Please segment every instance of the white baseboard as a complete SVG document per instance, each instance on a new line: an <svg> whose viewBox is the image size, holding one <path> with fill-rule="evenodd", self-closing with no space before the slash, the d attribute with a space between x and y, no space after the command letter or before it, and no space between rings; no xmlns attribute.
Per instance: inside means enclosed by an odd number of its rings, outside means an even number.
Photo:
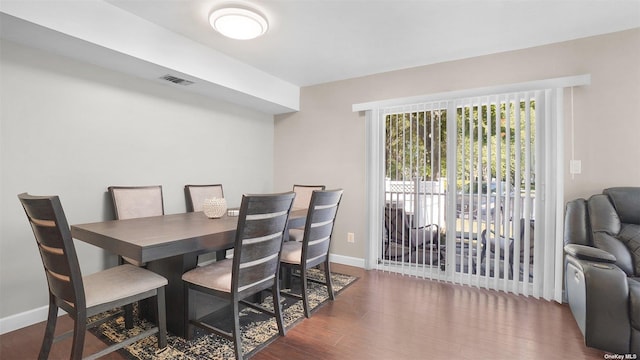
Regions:
<svg viewBox="0 0 640 360"><path fill-rule="evenodd" d="M49 306L44 306L39 308L34 309L0 319L0 335L47 320ZM58 316L61 316L67 313L59 308Z"/></svg>
<svg viewBox="0 0 640 360"><path fill-rule="evenodd" d="M346 265L362 268L364 268L365 267L365 263L364 259L346 256L333 254L330 254L330 262Z"/></svg>

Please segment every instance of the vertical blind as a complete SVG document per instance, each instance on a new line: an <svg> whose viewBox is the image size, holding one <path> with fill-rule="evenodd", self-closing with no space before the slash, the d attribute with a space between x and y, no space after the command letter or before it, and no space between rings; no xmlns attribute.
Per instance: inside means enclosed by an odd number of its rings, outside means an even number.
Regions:
<svg viewBox="0 0 640 360"><path fill-rule="evenodd" d="M444 265L444 245L445 203L445 180L443 172L445 168L443 152L446 152L446 103L435 102L419 104L403 107L381 109L380 114L385 133L384 170L385 174L384 185L384 226L382 240L378 245L379 262L383 268L391 267L403 273L432 278L440 278L440 267Z"/></svg>
<svg viewBox="0 0 640 360"><path fill-rule="evenodd" d="M554 248L554 236L544 237L546 219L540 217L545 213L544 186L552 162L548 161L549 142L545 140L545 124L553 116L546 108L551 90L532 91L448 100L379 109L378 114L384 137L384 207L380 240L376 246L377 268L381 270L540 297L545 293L545 278L553 284L557 277L555 267L544 267L545 262L554 264L555 252L545 252L545 248Z"/></svg>
<svg viewBox="0 0 640 360"><path fill-rule="evenodd" d="M453 102L452 110L456 112L456 121L451 124L452 131L450 153L454 158L455 168L451 169L455 192L455 214L450 225L453 240L447 243L447 251L456 267L452 281L530 295L534 287L541 283L539 276L534 276L536 263L536 245L544 248L543 239L539 236L541 224L536 223L535 209L541 207L542 197L536 195L538 174L540 170L538 158L544 151L539 131L544 121L544 92L536 91L460 99Z"/></svg>
<svg viewBox="0 0 640 360"><path fill-rule="evenodd" d="M566 88L590 84L590 75L579 75L485 88L463 90L436 94L355 104L352 111L364 111L366 122L366 214L368 243L364 267L409 275L513 292L561 302L563 261L562 247L563 185L563 93ZM404 160L394 160L394 166L408 161L408 171L389 170L389 127L391 122L396 132L395 141L408 141L409 146L396 144L394 156L404 155ZM424 171L417 159L416 148L423 149L422 157L434 163L440 153L440 168ZM432 223L438 225L435 239L425 246L423 234L432 234L424 227ZM422 130L429 127L432 122L434 127L426 138ZM430 153L423 148L431 135L435 140L427 142ZM392 229L391 218L402 225ZM395 237L396 242L390 246L389 241Z"/></svg>

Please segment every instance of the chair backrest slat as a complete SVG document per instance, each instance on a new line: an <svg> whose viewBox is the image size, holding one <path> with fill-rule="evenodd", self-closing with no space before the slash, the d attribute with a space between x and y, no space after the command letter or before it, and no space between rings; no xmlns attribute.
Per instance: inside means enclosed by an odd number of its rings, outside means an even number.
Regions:
<svg viewBox="0 0 640 360"><path fill-rule="evenodd" d="M184 189L185 193L186 205L188 212L194 212L203 211L203 204L205 199L214 198L224 198L223 188L222 184L214 184L210 185L185 185Z"/></svg>
<svg viewBox="0 0 640 360"><path fill-rule="evenodd" d="M38 244L47 247L52 248L63 249L63 235L58 228L55 221L49 220L42 220L30 218L31 225L34 232L35 237Z"/></svg>
<svg viewBox="0 0 640 360"><path fill-rule="evenodd" d="M120 220L135 218L157 216L164 215L164 210L162 188L159 184L152 186L110 186L108 190L112 197L115 214L115 219Z"/></svg>
<svg viewBox="0 0 640 360"><path fill-rule="evenodd" d="M85 308L85 301L81 274L74 245L66 218L59 199L57 196L42 197L38 196L32 196L25 193L18 195L31 226L43 263L50 293L72 305L75 310Z"/></svg>
<svg viewBox="0 0 640 360"><path fill-rule="evenodd" d="M55 248L44 246L40 244L39 248L44 266L47 271L60 276L64 276L68 277L71 272L67 259L67 255L63 248Z"/></svg>
<svg viewBox="0 0 640 360"><path fill-rule="evenodd" d="M339 205L343 192L342 190L333 190L323 191L317 190L312 193L303 240L302 256L306 261L308 267L318 264L324 261L328 255L330 246L331 238Z"/></svg>
<svg viewBox="0 0 640 360"><path fill-rule="evenodd" d="M283 237L294 196L293 192L281 194L259 195L243 195L236 234L236 241L234 249L232 288L241 293L245 291L255 292L273 286L279 266Z"/></svg>

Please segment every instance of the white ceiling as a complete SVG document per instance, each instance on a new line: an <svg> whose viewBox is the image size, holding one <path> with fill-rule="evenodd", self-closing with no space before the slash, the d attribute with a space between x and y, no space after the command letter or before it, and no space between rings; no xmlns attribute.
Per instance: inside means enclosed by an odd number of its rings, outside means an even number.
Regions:
<svg viewBox="0 0 640 360"><path fill-rule="evenodd" d="M299 111L299 92L301 87L384 72L541 45L640 27L640 0L317 0L0 0L0 37L150 80L273 114ZM207 16L214 9L229 2L255 8L266 15L270 24L269 32L258 39L243 41L224 38L209 26ZM182 86L157 79L167 74L193 81L194 85Z"/></svg>
<svg viewBox="0 0 640 360"><path fill-rule="evenodd" d="M258 0L233 2L252 6L268 16L270 28L266 35L257 39L245 41L226 39L209 26L207 16L215 8L230 1L206 0L105 0L110 3L147 20L206 45L296 85L305 86L446 61L541 45L627 29L640 26L640 0L630 0L393 0Z"/></svg>

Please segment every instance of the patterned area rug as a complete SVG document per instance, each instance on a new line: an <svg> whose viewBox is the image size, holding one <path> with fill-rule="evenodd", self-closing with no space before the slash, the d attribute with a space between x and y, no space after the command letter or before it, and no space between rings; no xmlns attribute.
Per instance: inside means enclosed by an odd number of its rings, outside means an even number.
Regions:
<svg viewBox="0 0 640 360"><path fill-rule="evenodd" d="M120 350L121 354L130 359L183 359L187 360L204 359L235 359L234 351L232 342L216 335L197 329L195 339L187 340L169 333L167 348L157 351L157 338L153 336L148 337ZM244 308L241 312L240 316L243 350L244 357L251 356L259 349L273 341L279 336L276 322L274 318L250 308ZM93 333L107 343L114 343L128 337L133 336L154 326L145 320L137 320L132 330L124 329L124 318L120 316L94 329ZM283 318L285 326L288 330L304 318L304 313L302 301L286 296L281 296L281 302L283 309ZM309 301L311 309L316 309L328 301L328 294L325 286L309 281ZM334 292L337 295L356 280L356 277L337 273L332 273ZM232 321L228 315L224 320L214 322L214 324L231 331ZM323 272L312 269L307 276L324 281ZM272 308L272 298L268 295L263 302L264 307ZM293 292L299 291L299 284L294 279Z"/></svg>

